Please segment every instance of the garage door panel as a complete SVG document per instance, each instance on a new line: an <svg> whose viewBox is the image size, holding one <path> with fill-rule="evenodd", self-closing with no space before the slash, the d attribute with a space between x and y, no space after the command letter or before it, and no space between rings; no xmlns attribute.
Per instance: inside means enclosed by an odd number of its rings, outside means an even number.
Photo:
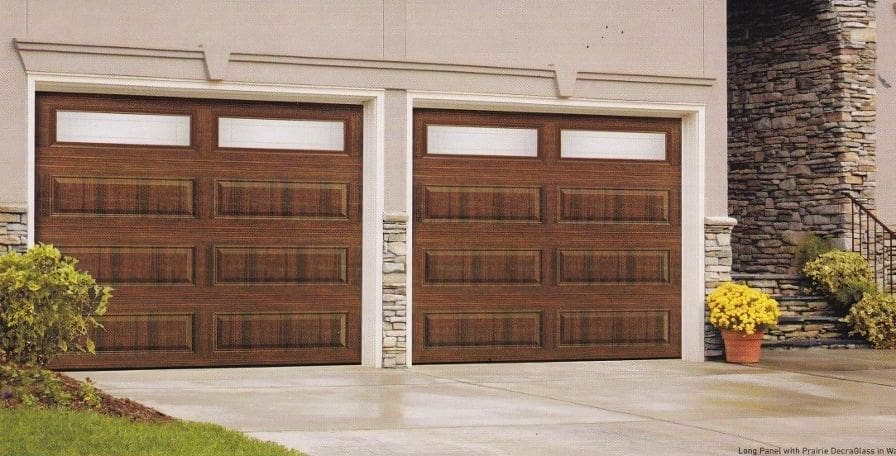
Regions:
<svg viewBox="0 0 896 456"><path fill-rule="evenodd" d="M270 217L324 219L348 219L348 182L259 181L215 180L215 217Z"/></svg>
<svg viewBox="0 0 896 456"><path fill-rule="evenodd" d="M557 284L562 285L632 284L668 284L671 280L670 251L665 249L635 250L626 249L618 250L602 249L598 250L558 249L556 258L557 272Z"/></svg>
<svg viewBox="0 0 896 456"><path fill-rule="evenodd" d="M230 247L216 246L214 250L215 264L215 284L272 285L295 284L346 284L348 275L348 248L298 247Z"/></svg>
<svg viewBox="0 0 896 456"><path fill-rule="evenodd" d="M163 167L169 163L173 164L202 159L199 150L191 148L171 148L156 146L151 148L138 146L120 147L114 147L110 145L59 144L44 146L39 145L36 152L38 158L50 160L78 159L103 161L81 164L79 168L88 170L102 168L114 169L113 163L124 163L128 164L153 161L158 163ZM49 163L45 165L49 168L63 167ZM78 168L77 162L70 165ZM71 168L67 164L66 169Z"/></svg>
<svg viewBox="0 0 896 456"><path fill-rule="evenodd" d="M358 160L344 161L320 160L301 164L302 171L298 172L299 167L295 160L286 160L281 163L269 161L224 161L213 158L205 159L191 159L187 157L180 159L169 159L142 155L136 158L124 157L118 154L109 153L92 155L76 154L41 154L38 160L47 160L52 162L41 166L49 175L64 177L122 177L145 178L187 178L205 181L204 177L208 176L219 179L250 180L294 180L298 177L313 182L337 181L342 182L354 182L359 164ZM71 162L64 164L58 162L67 160ZM197 175L201 172L206 176Z"/></svg>
<svg viewBox="0 0 896 456"><path fill-rule="evenodd" d="M440 249L426 249L423 253L424 260L423 281L425 285L514 285L527 284L536 285L542 283L542 252L538 250L530 250L508 249L504 250Z"/></svg>
<svg viewBox="0 0 896 456"><path fill-rule="evenodd" d="M419 293L415 293L415 299L419 298L421 302L440 301L437 306L422 307L431 310L455 310L472 303L489 306L489 308L508 306L512 308L528 308L560 307L568 305L581 305L596 309L631 308L659 308L670 309L680 305L680 301L668 296L680 293L680 287L673 285L635 285L573 286L562 287L550 286L536 287L514 286L493 286L462 289L462 287L438 286L419 286ZM558 294L563 296L562 301L557 299Z"/></svg>
<svg viewBox="0 0 896 456"><path fill-rule="evenodd" d="M133 314L111 314L98 318L104 328L91 330L91 337L96 343L97 353L114 352L174 351L179 352L193 352L195 348L195 315L191 313L137 313Z"/></svg>
<svg viewBox="0 0 896 456"><path fill-rule="evenodd" d="M57 245L66 254L81 259L81 265L100 282L115 287L107 318L107 330L97 335L100 356L65 356L56 367L135 367L207 365L356 363L360 361L361 223L361 107L75 95L39 94L38 201L36 232L39 241ZM261 119L233 143L247 147L223 150L218 147L218 117ZM270 124L263 119L276 119L274 127L303 127L280 135L283 144L320 150L269 149L261 128ZM95 140L104 144L57 141L56 112L69 112L61 140ZM122 144L142 139L149 143L182 143L190 146ZM183 120L173 121L170 115L189 115L188 142ZM326 150L329 143L339 151Z"/></svg>
<svg viewBox="0 0 896 456"><path fill-rule="evenodd" d="M92 95L56 94L53 99L42 96L41 102L38 106L38 145L43 146L57 143L57 111L68 111L92 113L105 113L147 115L189 116L191 129L197 124L198 112L196 105L190 106L180 105L157 99L141 99ZM105 125L89 122L85 126L89 128L103 127ZM98 128L110 133L108 128ZM115 145L121 147L128 147L128 145ZM89 140L80 143L90 144ZM133 145L137 147L145 147L138 144Z"/></svg>
<svg viewBox="0 0 896 456"><path fill-rule="evenodd" d="M196 215L194 200L196 183L194 179L174 178L156 178L68 176L44 176L41 180L45 215L79 215L178 216L192 217Z"/></svg>
<svg viewBox="0 0 896 456"><path fill-rule="evenodd" d="M242 223L237 220L227 220L227 226L221 226L221 222L201 220L171 218L155 221L144 218L139 219L142 225L134 228L134 222L124 217L82 217L67 216L52 218L37 228L38 236L42 235L41 242L58 244L74 242L89 244L103 243L128 244L171 242L171 231L176 230L184 230L177 238L178 243L200 243L212 234L219 243L245 243L249 241L279 244L287 240L294 244L339 245L353 244L361 238L360 234L342 235L336 230L360 222L327 224L322 222L299 223L294 221L280 223L276 220L264 220ZM49 235L55 230L61 230L76 224L82 225L77 233ZM132 232L124 233L118 230L131 228ZM254 232L247 234L251 230L257 230L258 234Z"/></svg>
<svg viewBox="0 0 896 456"><path fill-rule="evenodd" d="M567 310L558 312L558 326L557 330L559 346L601 346L621 344L632 345L647 345L670 344L670 312L666 310L602 310L571 311Z"/></svg>
<svg viewBox="0 0 896 456"><path fill-rule="evenodd" d="M426 347L443 348L506 347L542 347L542 313L530 311L495 311L487 312L479 311L477 312L426 312L423 316L423 324L424 342Z"/></svg>
<svg viewBox="0 0 896 456"><path fill-rule="evenodd" d="M414 136L415 225L414 230L415 362L513 361L659 357L680 355L681 230L680 225L680 120L421 110L415 111ZM505 148L520 146L522 135L513 136L508 144L498 144L506 134L491 134L494 127L506 132L518 127L538 132L537 153L530 157L506 157ZM563 129L588 130L572 144L563 142ZM452 144L445 126L463 126ZM438 131L437 147L430 149L428 132ZM563 152L571 144L579 149ZM474 138L476 131L488 138ZM496 150L490 157L477 156Z"/></svg>
<svg viewBox="0 0 896 456"><path fill-rule="evenodd" d="M141 246L70 246L56 245L62 252L79 260L78 267L87 271L100 283L116 286L141 285L148 286L159 285L163 286L182 285L191 286L195 284L196 276L196 252L193 246Z"/></svg>
<svg viewBox="0 0 896 456"><path fill-rule="evenodd" d="M537 223L542 221L542 204L543 196L541 187L454 186L436 185L422 185L421 190L421 221L463 221Z"/></svg>
<svg viewBox="0 0 896 456"><path fill-rule="evenodd" d="M430 184L434 183L497 185L519 185L548 184L560 182L586 186L612 179L615 185L631 185L668 186L671 179L677 179L678 165L644 165L637 163L638 169L632 169L632 162L625 166L615 163L604 166L597 166L589 162L586 166L579 166L575 163L562 163L536 160L519 164L504 160L494 159L494 161L484 162L467 157L461 157L471 163L460 165L455 162L460 159L454 156L451 163L445 163L445 159L420 158L414 173L421 179L417 183ZM474 168L480 171L475 174L446 176L445 173L467 171ZM526 173L537 172L538 177ZM551 169L545 169L547 164L551 164ZM589 166L597 169L588 170ZM601 180L594 180L596 175Z"/></svg>
<svg viewBox="0 0 896 456"><path fill-rule="evenodd" d="M557 216L557 222L578 223L651 223L666 224L670 223L670 190L633 190L569 187L562 187L557 190L559 198Z"/></svg>
<svg viewBox="0 0 896 456"><path fill-rule="evenodd" d="M344 312L263 312L257 313L244 312L240 313L215 313L215 350L252 350L324 348L345 348L347 343L347 324L348 314Z"/></svg>
<svg viewBox="0 0 896 456"><path fill-rule="evenodd" d="M556 248L582 248L592 246L596 248L611 248L618 245L627 248L680 248L680 241L668 238L681 234L679 227L669 227L658 225L625 225L621 224L601 225L556 224L548 226L528 225L462 223L446 224L426 226L425 231L417 240L424 246L436 246L483 248L511 248L515 246L529 248L535 247ZM477 230L476 237L457 237L458 230ZM519 235L517 239L507 237Z"/></svg>

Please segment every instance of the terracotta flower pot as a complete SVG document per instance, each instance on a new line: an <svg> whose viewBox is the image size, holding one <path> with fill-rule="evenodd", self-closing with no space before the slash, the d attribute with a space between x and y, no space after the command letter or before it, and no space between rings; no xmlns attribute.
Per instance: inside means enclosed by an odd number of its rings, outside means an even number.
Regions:
<svg viewBox="0 0 896 456"><path fill-rule="evenodd" d="M751 335L736 331L721 329L721 332L725 348L726 361L730 363L758 363L760 359L760 352L763 334L758 331Z"/></svg>

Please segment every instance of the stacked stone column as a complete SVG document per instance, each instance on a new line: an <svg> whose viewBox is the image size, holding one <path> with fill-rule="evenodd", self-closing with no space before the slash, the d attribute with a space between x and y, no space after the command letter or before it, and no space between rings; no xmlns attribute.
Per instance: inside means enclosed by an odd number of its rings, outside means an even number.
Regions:
<svg viewBox="0 0 896 456"><path fill-rule="evenodd" d="M383 319L383 366L390 368L407 366L407 226L408 218L406 213L392 213L384 215L383 226L383 287L382 291Z"/></svg>
<svg viewBox="0 0 896 456"><path fill-rule="evenodd" d="M708 294L720 284L732 280L731 272L733 259L731 243L733 229L737 223L735 219L727 217L706 217L705 222L705 293ZM704 305L706 318L705 325L705 357L717 357L724 354L724 348L719 331L708 322L708 310Z"/></svg>
<svg viewBox="0 0 896 456"><path fill-rule="evenodd" d="M25 251L27 244L27 210L24 206L14 205L6 205L0 204L0 254L12 251Z"/></svg>
<svg viewBox="0 0 896 456"><path fill-rule="evenodd" d="M806 233L813 232L847 247L850 230L850 207L844 191L873 205L875 157L875 0L729 0L728 81L729 213L739 221L733 239L736 271L754 273L795 273L794 247Z"/></svg>

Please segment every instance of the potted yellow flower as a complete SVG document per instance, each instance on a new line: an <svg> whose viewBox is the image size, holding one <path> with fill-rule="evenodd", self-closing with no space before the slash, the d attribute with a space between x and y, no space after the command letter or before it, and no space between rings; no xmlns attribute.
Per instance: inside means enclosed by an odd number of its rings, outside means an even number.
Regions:
<svg viewBox="0 0 896 456"><path fill-rule="evenodd" d="M776 325L781 314L779 308L778 302L765 293L746 285L727 282L714 289L707 297L706 301L710 311L710 323L720 329L725 346L726 360L733 363L758 363L763 333L766 328Z"/></svg>

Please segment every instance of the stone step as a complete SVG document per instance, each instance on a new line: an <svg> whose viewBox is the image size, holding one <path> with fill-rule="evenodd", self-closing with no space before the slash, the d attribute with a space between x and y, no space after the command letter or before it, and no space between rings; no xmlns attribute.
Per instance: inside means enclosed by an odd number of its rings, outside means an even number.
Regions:
<svg viewBox="0 0 896 456"><path fill-rule="evenodd" d="M779 302L822 302L827 303L827 298L823 296L817 295L774 295L770 295Z"/></svg>
<svg viewBox="0 0 896 456"><path fill-rule="evenodd" d="M846 324L841 322L842 317L834 315L782 315L779 319L779 325L786 324L806 323L815 324L834 324L832 325Z"/></svg>
<svg viewBox="0 0 896 456"><path fill-rule="evenodd" d="M763 339L763 347L774 349L845 348L862 348L870 346L866 341L849 335L849 326L839 320L844 316L842 311L827 301L826 297L811 294L807 281L802 276L782 274L743 273L731 273L734 281L746 283L769 294L778 301L782 314L777 327L768 330Z"/></svg>
<svg viewBox="0 0 896 456"><path fill-rule="evenodd" d="M794 296L802 293L807 284L802 276L795 274L750 273L738 272L732 272L732 280L736 282L741 282L770 294L777 295Z"/></svg>
<svg viewBox="0 0 896 456"><path fill-rule="evenodd" d="M818 348L870 348L870 344L864 340L852 338L828 338L826 339L791 339L771 341L772 340L763 340L763 348L776 349L795 349Z"/></svg>

